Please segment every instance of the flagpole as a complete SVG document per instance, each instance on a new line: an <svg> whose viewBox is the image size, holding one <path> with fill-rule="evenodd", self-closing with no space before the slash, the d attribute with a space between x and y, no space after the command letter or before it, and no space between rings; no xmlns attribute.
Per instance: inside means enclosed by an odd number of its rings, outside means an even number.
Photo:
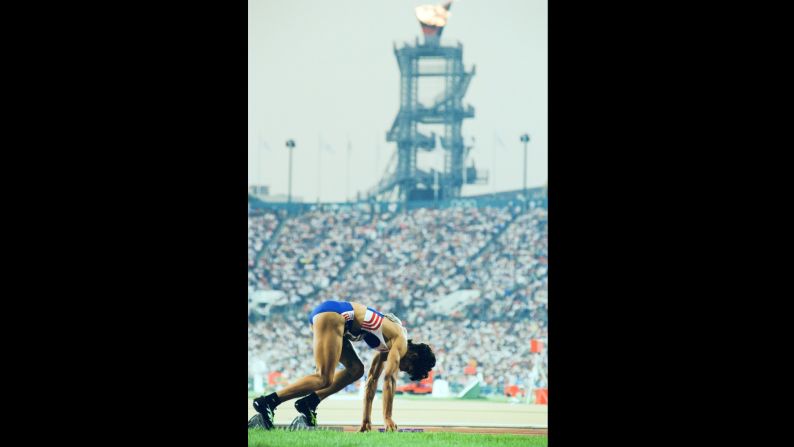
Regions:
<svg viewBox="0 0 794 447"><path fill-rule="evenodd" d="M375 151L376 149L375 158L375 168L373 171L375 178L372 184L378 184L379 178L379 173L381 172L380 167L380 135L378 132L375 142L376 146Z"/></svg>
<svg viewBox="0 0 794 447"><path fill-rule="evenodd" d="M496 178L496 135L494 132L492 140L492 159L491 172L489 180L491 182L491 186L492 194L495 194L496 190L495 180Z"/></svg>
<svg viewBox="0 0 794 447"><path fill-rule="evenodd" d="M323 138L321 134L317 134L317 203L320 203L320 189L322 188L323 178L322 164L323 148Z"/></svg>
<svg viewBox="0 0 794 447"><path fill-rule="evenodd" d="M345 200L349 202L349 196L350 176L350 164L351 146L351 142L348 134L347 156L346 167L346 191Z"/></svg>

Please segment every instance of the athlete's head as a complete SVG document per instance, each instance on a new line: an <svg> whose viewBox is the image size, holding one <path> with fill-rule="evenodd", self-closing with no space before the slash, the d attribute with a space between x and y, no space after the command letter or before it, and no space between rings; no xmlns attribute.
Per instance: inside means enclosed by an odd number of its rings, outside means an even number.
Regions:
<svg viewBox="0 0 794 447"><path fill-rule="evenodd" d="M435 366L436 360L433 352L429 345L423 343L415 344L410 340L408 340L408 350L406 354L400 361L400 370L409 373L411 380L415 381L423 379L427 377L430 370Z"/></svg>

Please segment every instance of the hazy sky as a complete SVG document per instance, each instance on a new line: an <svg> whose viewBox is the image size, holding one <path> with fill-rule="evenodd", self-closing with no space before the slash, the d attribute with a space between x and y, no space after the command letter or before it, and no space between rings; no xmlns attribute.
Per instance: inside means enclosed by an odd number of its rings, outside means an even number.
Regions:
<svg viewBox="0 0 794 447"><path fill-rule="evenodd" d="M422 32L413 12L416 5L441 3L441 1L402 0L248 0L248 184L269 185L272 194L287 194L289 156L284 142L291 137L297 142L293 157L293 195L308 200L337 201L341 201L373 186L381 177L397 145L384 139L399 109L399 72L392 44L412 43ZM547 180L547 0L454 0L449 21L442 35L442 44L463 43L463 63L468 72L474 64L477 70L463 101L475 107L475 117L463 120L464 142L475 141L466 163L491 171L488 185L464 186L463 196L521 188L523 179L523 146L518 137L525 131L532 136L528 151L528 187L543 185ZM346 181L348 137L351 144L350 179ZM440 149L436 158L420 155L420 162L440 163ZM443 134L442 126L427 128ZM324 149L317 151L321 140Z"/></svg>

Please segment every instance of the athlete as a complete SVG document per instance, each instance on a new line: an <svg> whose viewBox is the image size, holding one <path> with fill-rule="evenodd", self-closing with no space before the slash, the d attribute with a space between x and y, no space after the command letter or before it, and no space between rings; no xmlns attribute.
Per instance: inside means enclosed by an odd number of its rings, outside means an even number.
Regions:
<svg viewBox="0 0 794 447"><path fill-rule="evenodd" d="M398 371L407 372L413 381L424 379L435 365L435 356L428 344L414 344L408 337L407 331L399 319L392 314L385 314L357 302L325 301L312 310L309 319L313 335L313 349L317 373L299 379L281 390L255 399L253 405L257 412L261 414L265 429L273 429L274 410L281 403L298 397L305 396L295 402L295 409L306 417L307 425L316 426L316 409L321 401L362 377L364 366L354 350L351 342L362 340L378 352L374 357L367 376L363 418L360 431L371 431L371 408L379 377L384 371L383 400L384 425L387 431L397 430L397 426L392 418L392 407ZM334 373L337 363L342 363L344 369Z"/></svg>

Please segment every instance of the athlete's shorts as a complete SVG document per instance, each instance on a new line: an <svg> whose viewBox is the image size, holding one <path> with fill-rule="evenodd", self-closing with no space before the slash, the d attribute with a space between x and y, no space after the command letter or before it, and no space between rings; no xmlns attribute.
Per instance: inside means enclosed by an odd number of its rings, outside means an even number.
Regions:
<svg viewBox="0 0 794 447"><path fill-rule="evenodd" d="M313 309L309 317L310 324L313 324L313 319L317 314L327 312L334 312L342 315L345 319L345 329L348 330L352 326L354 310L352 305L350 302L338 301L325 301Z"/></svg>

